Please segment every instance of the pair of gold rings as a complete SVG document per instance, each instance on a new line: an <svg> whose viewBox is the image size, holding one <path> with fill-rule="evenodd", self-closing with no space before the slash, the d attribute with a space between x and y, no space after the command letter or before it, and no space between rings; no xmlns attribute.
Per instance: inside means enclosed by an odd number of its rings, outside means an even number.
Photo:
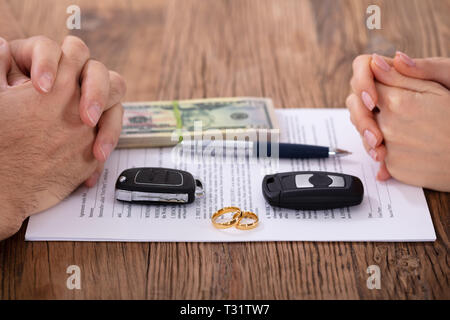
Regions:
<svg viewBox="0 0 450 320"><path fill-rule="evenodd" d="M225 229L230 228L234 226L238 229L243 230L249 230L257 227L259 220L258 216L254 213L249 211L241 211L241 209L237 207L225 207L220 209L213 214L212 218L212 222L215 227L221 229ZM229 213L234 213L231 219L225 222L217 222L220 216ZM242 223L242 219L250 219L254 222L246 223Z"/></svg>

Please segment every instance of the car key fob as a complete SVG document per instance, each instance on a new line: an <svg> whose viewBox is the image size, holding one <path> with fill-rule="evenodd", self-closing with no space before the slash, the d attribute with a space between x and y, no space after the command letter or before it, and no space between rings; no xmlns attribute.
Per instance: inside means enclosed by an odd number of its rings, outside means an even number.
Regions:
<svg viewBox="0 0 450 320"><path fill-rule="evenodd" d="M284 208L308 210L319 210L337 208L357 205L361 203L363 199L364 191L363 185L360 179L354 176L337 173L313 171L301 171L297 172L292 172L280 173L272 175L266 175L263 180L262 187L264 197L270 205Z"/></svg>
<svg viewBox="0 0 450 320"><path fill-rule="evenodd" d="M182 170L162 168L143 167L141 168L134 168L123 171L118 178L116 184L116 191L115 195L117 200L142 203L165 203L182 204L191 203L199 196L203 195L203 187L200 181L195 179L190 173Z"/></svg>

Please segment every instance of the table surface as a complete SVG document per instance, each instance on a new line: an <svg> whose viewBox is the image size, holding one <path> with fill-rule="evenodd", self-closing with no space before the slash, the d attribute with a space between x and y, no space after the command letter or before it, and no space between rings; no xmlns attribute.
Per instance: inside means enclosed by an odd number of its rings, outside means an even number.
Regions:
<svg viewBox="0 0 450 320"><path fill-rule="evenodd" d="M240 96L257 96L272 97L277 107L343 107L348 93L352 59L359 54L375 52L391 56L398 49L415 57L449 56L450 30L450 1L430 0L377 1L381 9L381 30L369 30L365 27L366 9L372 1L233 0L227 1L162 0L122 1L28 1L6 0L3 4L17 20L25 36L43 34L60 42L69 31L66 27L66 7L76 2L81 8L82 29L71 33L80 37L90 46L92 55L123 75L128 84L127 101ZM81 299L85 298L106 299L344 299L421 299L450 298L449 273L449 194L425 190L438 240L432 243L276 242L250 243L93 243L71 242L24 242L26 222L18 234L0 244L0 299ZM66 268L70 265L80 265L82 277L82 290L68 290L66 286ZM368 266L374 264L381 268L381 290L369 290L366 285ZM2 21L0 36L9 25Z"/></svg>

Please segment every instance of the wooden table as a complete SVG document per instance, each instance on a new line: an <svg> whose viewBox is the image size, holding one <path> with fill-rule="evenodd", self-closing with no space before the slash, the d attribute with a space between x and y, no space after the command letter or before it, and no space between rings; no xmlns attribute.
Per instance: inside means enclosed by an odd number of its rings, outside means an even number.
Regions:
<svg viewBox="0 0 450 320"><path fill-rule="evenodd" d="M352 59L358 54L376 52L391 56L397 48L413 56L448 56L450 49L450 1L430 0L375 1L381 8L382 30L368 30L365 25L367 7L372 1L232 0L228 1L160 0L125 1L27 1L5 0L25 36L43 34L59 41L69 32L66 28L66 6L76 3L81 7L82 29L71 33L80 36L91 48L92 55L123 75L128 83L127 100L152 100L230 96L271 96L278 107L343 107L348 93ZM86 298L117 299L335 299L423 299L450 298L449 269L449 194L425 190L438 239L433 243L341 243L327 242L205 243L132 243L24 242L25 225L14 237L0 243L0 299L81 299ZM71 264L80 265L82 274L82 290L66 289L66 268ZM381 290L368 290L366 267L375 263L381 267Z"/></svg>

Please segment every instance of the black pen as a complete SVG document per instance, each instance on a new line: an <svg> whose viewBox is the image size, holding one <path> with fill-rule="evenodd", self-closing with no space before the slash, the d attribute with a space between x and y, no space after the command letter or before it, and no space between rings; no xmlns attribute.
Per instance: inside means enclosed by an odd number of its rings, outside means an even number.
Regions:
<svg viewBox="0 0 450 320"><path fill-rule="evenodd" d="M293 159L300 158L324 158L345 156L351 154L351 152L338 148L333 148L325 146L320 146L300 144L284 143L256 142L246 141L214 140L195 140L193 141L184 141L180 143L183 149L192 151L198 153L215 155L219 152L222 154L238 151L243 154L247 154L258 157L267 156L267 157L276 156L276 149L272 150L274 146L278 145L278 158L289 158Z"/></svg>

